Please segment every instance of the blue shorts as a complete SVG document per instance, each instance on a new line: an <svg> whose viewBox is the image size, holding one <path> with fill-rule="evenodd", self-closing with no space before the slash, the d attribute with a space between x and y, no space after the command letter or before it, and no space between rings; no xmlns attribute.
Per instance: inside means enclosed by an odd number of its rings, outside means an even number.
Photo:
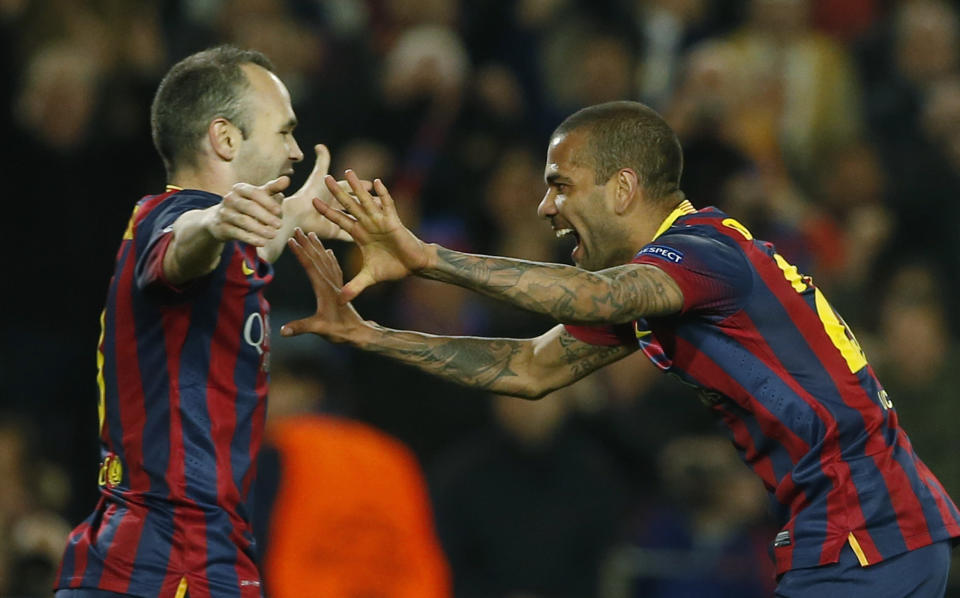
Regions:
<svg viewBox="0 0 960 598"><path fill-rule="evenodd" d="M781 577L775 593L776 598L942 598L945 593L950 568L951 546L950 541L943 541L896 556L866 567L861 567L848 543L844 548L837 563L818 567L795 569L787 572Z"/></svg>

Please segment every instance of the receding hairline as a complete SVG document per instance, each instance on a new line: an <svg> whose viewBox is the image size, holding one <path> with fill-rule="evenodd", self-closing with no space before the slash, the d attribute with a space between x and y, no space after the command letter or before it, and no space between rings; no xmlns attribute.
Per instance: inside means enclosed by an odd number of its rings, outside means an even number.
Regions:
<svg viewBox="0 0 960 598"><path fill-rule="evenodd" d="M163 77L153 97L150 113L151 135L169 176L172 171L194 164L196 159L195 137L212 122L209 118L204 122L203 114L216 118L218 101L223 110L220 115L237 125L242 131L246 131L249 112L248 98L257 70L248 67L257 66L275 77L273 63L261 52L225 44L209 48L192 54L175 63Z"/></svg>

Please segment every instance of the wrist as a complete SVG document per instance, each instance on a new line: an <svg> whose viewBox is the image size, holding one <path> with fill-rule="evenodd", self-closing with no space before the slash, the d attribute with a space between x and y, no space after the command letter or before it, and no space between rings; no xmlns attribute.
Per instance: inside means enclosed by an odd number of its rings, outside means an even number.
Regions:
<svg viewBox="0 0 960 598"><path fill-rule="evenodd" d="M435 243L424 243L424 260L423 265L413 271L418 274L424 274L436 270L439 263L439 252L440 246Z"/></svg>
<svg viewBox="0 0 960 598"><path fill-rule="evenodd" d="M385 329L375 321L371 320L361 320L344 338L343 340L358 349L367 351L369 347L377 344L378 340L383 334Z"/></svg>

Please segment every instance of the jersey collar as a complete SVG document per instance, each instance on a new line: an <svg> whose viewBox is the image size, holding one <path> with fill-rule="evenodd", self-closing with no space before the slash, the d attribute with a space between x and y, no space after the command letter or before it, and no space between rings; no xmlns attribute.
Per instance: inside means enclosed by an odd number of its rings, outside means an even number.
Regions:
<svg viewBox="0 0 960 598"><path fill-rule="evenodd" d="M165 188L165 192L171 192L182 191L183 189L184 188L175 185L167 184Z"/></svg>
<svg viewBox="0 0 960 598"><path fill-rule="evenodd" d="M672 226L677 219L684 215L694 213L696 210L689 201L685 199L675 208L661 224L651 241L656 239Z"/></svg>

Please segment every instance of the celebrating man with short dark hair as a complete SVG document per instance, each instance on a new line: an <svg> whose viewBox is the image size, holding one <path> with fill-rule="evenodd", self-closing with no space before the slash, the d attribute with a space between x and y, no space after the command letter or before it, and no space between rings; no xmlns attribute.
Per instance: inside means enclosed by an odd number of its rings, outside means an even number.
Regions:
<svg viewBox="0 0 960 598"><path fill-rule="evenodd" d="M71 533L57 579L57 598L148 597L261 597L261 580L254 562L253 539L245 506L264 423L269 361L268 308L262 289L273 279L272 265L295 225L329 236L348 237L314 211L310 201L318 194L328 198L321 182L330 161L327 149L318 145L316 166L304 187L288 198L283 197L293 165L304 157L293 135L296 120L287 90L263 54L225 46L194 54L173 66L158 88L152 107L153 137L167 170L169 184L163 193L142 198L135 206L119 250L104 309L98 355L99 416L101 449L100 500L92 515Z"/></svg>
<svg viewBox="0 0 960 598"><path fill-rule="evenodd" d="M319 308L314 316L284 326L284 336L311 332L407 363L449 380L503 394L537 399L639 349L655 366L699 390L704 402L723 420L743 458L774 496L782 528L772 541L779 579L778 598L939 597L945 593L952 540L960 536L960 513L937 479L913 451L892 403L849 329L813 282L731 216L713 208L695 210L679 188L683 154L675 134L654 111L637 102L614 102L585 108L568 118L551 136L545 168L546 191L538 213L550 221L558 237L571 235L577 242L571 256L578 267L461 253L421 241L401 224L387 189L375 180L376 200L348 173L357 197L353 201L327 176L327 185L353 218L315 201L316 208L354 237L365 257L360 273L344 287L338 264L316 237L299 233L291 244L311 280ZM371 284L412 274L455 284L556 319L562 323L533 340L448 337L388 329L361 319L347 302Z"/></svg>

